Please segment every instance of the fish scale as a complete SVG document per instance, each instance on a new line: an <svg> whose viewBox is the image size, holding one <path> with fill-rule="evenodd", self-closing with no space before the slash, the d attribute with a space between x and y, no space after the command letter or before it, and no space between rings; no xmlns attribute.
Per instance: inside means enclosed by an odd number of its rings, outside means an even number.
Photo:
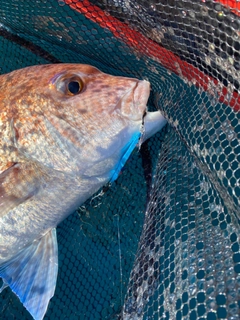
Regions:
<svg viewBox="0 0 240 320"><path fill-rule="evenodd" d="M56 64L30 67L0 76L0 87L5 89L0 94L0 156L1 162L0 185L0 274L4 283L2 290L7 286L11 288L35 320L43 319L50 299L54 294L58 269L58 260L56 226L92 195L107 183L115 180L134 148L162 128L166 122L160 112L147 112L146 106L150 90L149 82L130 78L116 77L105 74L92 66L75 64Z"/></svg>

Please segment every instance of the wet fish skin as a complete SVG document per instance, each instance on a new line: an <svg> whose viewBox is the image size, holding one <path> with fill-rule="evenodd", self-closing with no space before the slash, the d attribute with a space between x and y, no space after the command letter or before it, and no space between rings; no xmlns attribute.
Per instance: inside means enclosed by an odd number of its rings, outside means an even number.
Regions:
<svg viewBox="0 0 240 320"><path fill-rule="evenodd" d="M15 177L8 174L8 180L2 183L7 200L15 198L11 205L23 203L28 197L28 209L36 220L45 221L49 230L65 218L65 211L73 210L93 193L110 178L110 172L120 156L119 151L124 144L122 140L124 134L127 141L139 127L143 111L146 107L149 90L149 86L145 81L142 90L142 102L132 112L135 118L132 125L132 129L127 132L128 120L120 111L120 106L127 115L128 101L132 103L133 93L121 100L127 91L134 89L139 81L105 75L96 69L88 66L62 65L51 65L27 68L2 77L0 81L4 94L1 105L1 138L0 142L1 158L1 171L11 170ZM11 250L18 251L20 244L19 238L23 240L24 245L36 238L36 234L41 235L46 234L46 227L42 228L37 224L26 222L25 227L21 229L21 236L17 235L15 227L20 223L16 223L12 231L16 244L18 243L17 249L7 250L10 258ZM65 93L62 87L67 79L79 79L84 85L83 92L78 95L72 96ZM63 194L71 199L71 203L75 204L73 209L69 204L61 203L64 213L59 213L58 199L62 199ZM16 189L11 185L19 185L21 194L16 195ZM70 194L66 194L64 184L71 190ZM50 210L57 213L52 216L45 213ZM29 190L29 179L34 181ZM26 211L22 204L21 208L24 216ZM19 179L16 172L23 177ZM30 166L34 168L30 174ZM15 183L15 179L22 180ZM0 263L2 261L0 249ZM113 155L111 159L109 152ZM43 216L39 213L43 211ZM31 228L26 227L31 224ZM121 138L117 139L118 134Z"/></svg>
<svg viewBox="0 0 240 320"><path fill-rule="evenodd" d="M36 320L42 319L47 309L48 303L54 293L57 274L57 244L55 227L95 192L106 183L115 179L142 134L142 118L146 108L150 87L148 82L139 80L108 75L91 66L74 64L35 66L15 71L9 74L0 76L0 238L0 275L18 296L28 310ZM153 134L166 123L160 112L146 113L146 137ZM33 288L28 291L29 283ZM81 91L75 92L79 87Z"/></svg>

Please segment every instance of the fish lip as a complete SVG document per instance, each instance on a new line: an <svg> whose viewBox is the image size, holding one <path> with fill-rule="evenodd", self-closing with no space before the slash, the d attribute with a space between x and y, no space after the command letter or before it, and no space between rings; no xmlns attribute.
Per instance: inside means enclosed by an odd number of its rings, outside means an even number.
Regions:
<svg viewBox="0 0 240 320"><path fill-rule="evenodd" d="M123 116L128 118L130 117L132 121L142 121L143 116L147 110L147 103L150 93L150 84L148 81L144 80L136 80L133 86L127 91L123 97L122 96L117 106L117 107L122 115Z"/></svg>
<svg viewBox="0 0 240 320"><path fill-rule="evenodd" d="M136 111L137 109L137 114L135 114L137 119L135 120L142 120L143 117L147 110L147 103L149 98L150 92L150 84L148 81L144 80L139 80L136 84L135 88L134 89L133 102L133 106Z"/></svg>

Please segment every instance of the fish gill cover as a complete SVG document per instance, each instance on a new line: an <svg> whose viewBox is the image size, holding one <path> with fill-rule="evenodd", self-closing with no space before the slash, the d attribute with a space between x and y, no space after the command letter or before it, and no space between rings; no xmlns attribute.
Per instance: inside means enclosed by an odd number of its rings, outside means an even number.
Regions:
<svg viewBox="0 0 240 320"><path fill-rule="evenodd" d="M58 226L57 230L59 247L59 270L56 290L44 319L223 319L239 319L240 299L240 253L239 249L240 195L240 143L240 95L239 77L240 61L240 10L238 1L179 0L155 1L108 0L104 1L69 0L49 1L8 1L2 0L0 4L0 60L1 74L27 66L39 64L65 62L90 64L109 74L134 77L151 81L152 91L148 108L161 110L168 121L168 126L149 140L142 151L135 150L117 180L109 187L105 187ZM0 319L33 319L8 287L1 293Z"/></svg>

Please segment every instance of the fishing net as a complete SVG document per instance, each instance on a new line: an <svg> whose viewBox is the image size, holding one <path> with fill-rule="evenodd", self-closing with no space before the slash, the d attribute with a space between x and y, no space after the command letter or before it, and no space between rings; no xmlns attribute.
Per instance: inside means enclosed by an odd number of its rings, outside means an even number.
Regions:
<svg viewBox="0 0 240 320"><path fill-rule="evenodd" d="M44 319L209 319L239 319L240 299L240 253L239 249L240 197L240 147L239 142L240 120L240 1L210 0L169 0L161 1L127 0L82 1L76 0L40 0L36 1L0 0L0 61L1 73L36 64L67 62L87 63L95 66L107 73L150 80L152 89L148 109L161 109L169 124L145 144L140 152L136 148L116 182L102 189L60 225L57 230L59 249L59 271L56 291ZM33 319L8 287L2 292L0 302L0 319Z"/></svg>

